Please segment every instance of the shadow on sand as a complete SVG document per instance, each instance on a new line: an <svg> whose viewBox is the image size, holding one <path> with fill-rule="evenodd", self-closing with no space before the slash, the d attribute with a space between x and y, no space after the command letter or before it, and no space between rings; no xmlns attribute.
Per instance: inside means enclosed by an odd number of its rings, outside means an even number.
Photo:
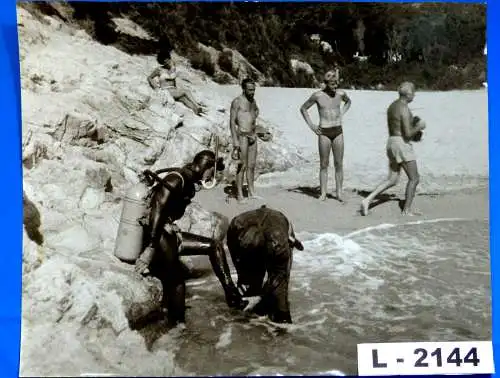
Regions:
<svg viewBox="0 0 500 378"><path fill-rule="evenodd" d="M395 201L398 202L398 207L399 205L400 210L403 210L405 201L400 199L400 198L393 194L389 194L383 193L375 197L373 201L369 204L369 209L371 209L382 204L387 202L391 202ZM359 194L361 197L366 198L370 193L369 191L361 190L355 190L355 193Z"/></svg>
<svg viewBox="0 0 500 378"><path fill-rule="evenodd" d="M320 195L320 190L319 186L315 187L300 186L293 188L287 189L288 192L292 192L306 195L313 198L319 199ZM327 194L327 199L333 199L338 200L337 196L331 195L333 194Z"/></svg>
<svg viewBox="0 0 500 378"><path fill-rule="evenodd" d="M227 200L231 198L236 199L237 197L237 190L235 181L233 181L229 184L227 184L224 188L224 192L227 196ZM243 185L243 195L246 199L248 196L248 187L247 185Z"/></svg>
<svg viewBox="0 0 500 378"><path fill-rule="evenodd" d="M373 208L387 202L392 202L396 201L402 211L404 204L404 200L399 199L396 195L383 193L375 197L374 201L370 204L369 209ZM292 192L301 194L306 195L310 197L318 199L320 196L320 190L319 186L317 187L300 186L293 188L287 189L288 192ZM366 198L371 192L364 190L359 190L355 189L351 191L361 197ZM328 199L337 199L337 197L330 194L326 194Z"/></svg>

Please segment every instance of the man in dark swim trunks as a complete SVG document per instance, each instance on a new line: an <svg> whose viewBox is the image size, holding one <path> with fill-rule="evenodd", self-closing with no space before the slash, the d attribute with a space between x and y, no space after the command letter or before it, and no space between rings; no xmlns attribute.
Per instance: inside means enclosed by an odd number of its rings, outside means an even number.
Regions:
<svg viewBox="0 0 500 378"><path fill-rule="evenodd" d="M343 167L344 141L342 129L342 117L349 109L351 105L351 100L343 90L338 90L339 78L339 72L336 70L327 72L324 77L325 88L312 94L310 98L301 106L300 111L307 124L318 137L318 143L320 159L320 185L321 191L320 200L325 200L327 193L328 172L330 152L332 149L334 161L337 199L343 203ZM308 113L308 109L314 105L316 103L318 109L320 121L319 126L314 125ZM341 110L341 102L345 103Z"/></svg>
<svg viewBox="0 0 500 378"><path fill-rule="evenodd" d="M237 194L237 201L244 204L243 191L243 186L244 176L246 173L248 188L248 192L249 198L259 198L256 194L254 186L255 169L258 149L256 129L256 121L259 114L259 109L254 97L256 88L255 84L252 80L247 78L242 81L242 87L243 93L234 99L231 104L230 117L230 130L233 143L233 158L240 161L236 178Z"/></svg>
<svg viewBox="0 0 500 378"><path fill-rule="evenodd" d="M149 268L150 273L162 281L163 291L162 307L168 309L168 319L171 324L185 323L185 282L184 271L179 257L191 255L208 255L215 273L222 285L225 293L227 302L230 307L243 308L244 304L238 291L231 278L224 250L220 241L180 231L174 222L182 217L196 192L196 186L215 174L215 169L224 170L224 164L220 158L216 165L215 155L212 151L206 150L197 154L192 162L180 168L171 168L158 171L154 173L148 170L144 171L141 179L149 185L155 184L152 188L148 199L150 206L149 214L141 222L145 230L144 244L145 248L135 263L135 270L142 275ZM169 172L162 180L157 174Z"/></svg>

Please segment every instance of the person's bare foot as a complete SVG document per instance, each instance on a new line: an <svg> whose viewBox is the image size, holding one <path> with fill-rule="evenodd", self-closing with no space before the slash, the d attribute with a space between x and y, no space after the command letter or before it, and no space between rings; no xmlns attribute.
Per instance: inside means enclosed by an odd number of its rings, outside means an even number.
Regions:
<svg viewBox="0 0 500 378"><path fill-rule="evenodd" d="M252 194L249 194L249 198L252 199L257 200L261 200L265 199L261 196L254 193L250 193Z"/></svg>
<svg viewBox="0 0 500 378"><path fill-rule="evenodd" d="M326 193L322 194L321 194L319 198L320 201L325 201L327 197Z"/></svg>
<svg viewBox="0 0 500 378"><path fill-rule="evenodd" d="M423 213L417 210L403 210L402 212L402 216L407 216L411 217L416 216L422 216L423 214Z"/></svg>
<svg viewBox="0 0 500 378"><path fill-rule="evenodd" d="M343 196L343 194L339 193L341 194L337 194L335 198L336 198L336 200L343 204L346 204L346 200Z"/></svg>
<svg viewBox="0 0 500 378"><path fill-rule="evenodd" d="M243 204L247 203L247 199L243 197L237 197L237 200L238 204Z"/></svg>
<svg viewBox="0 0 500 378"><path fill-rule="evenodd" d="M366 216L368 215L369 208L369 204L367 200L365 198L363 201L362 199L360 210L361 215Z"/></svg>

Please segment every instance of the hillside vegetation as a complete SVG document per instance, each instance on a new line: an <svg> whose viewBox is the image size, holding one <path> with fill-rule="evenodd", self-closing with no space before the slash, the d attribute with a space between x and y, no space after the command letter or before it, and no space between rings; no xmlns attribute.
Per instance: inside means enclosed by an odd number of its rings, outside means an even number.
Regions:
<svg viewBox="0 0 500 378"><path fill-rule="evenodd" d="M241 53L262 76L262 84L273 86L304 87L315 85L325 71L335 65L341 66L344 87L371 88L381 85L391 89L403 79L413 80L422 89L438 90L479 88L486 79L486 59L483 54L486 38L486 8L485 4L435 3L252 3L235 2L149 3L117 2L113 3L71 2L74 20L82 25L102 43L115 45L135 54L155 54L159 48L172 49L190 59L192 67L201 69L221 83L230 82L229 75L215 75L218 68L237 77L234 65L230 65L233 51ZM117 33L111 19L118 16L130 18L154 37L151 43L136 42ZM290 63L292 58L307 63L314 71L314 75L308 75L305 70L293 69ZM206 49L201 48L199 43L222 52L214 59ZM357 59L355 55L364 56L368 59ZM311 39L315 34L320 40Z"/></svg>

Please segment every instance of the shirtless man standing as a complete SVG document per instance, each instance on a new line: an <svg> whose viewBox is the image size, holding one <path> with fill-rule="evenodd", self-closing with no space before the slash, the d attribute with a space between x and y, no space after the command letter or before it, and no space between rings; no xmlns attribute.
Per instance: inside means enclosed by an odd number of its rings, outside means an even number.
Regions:
<svg viewBox="0 0 500 378"><path fill-rule="evenodd" d="M419 181L419 175L417 167L416 158L411 142L417 134L424 130L426 126L422 119L415 120L410 111L408 104L413 101L415 94L415 87L413 83L409 82L404 82L398 87L399 99L395 100L387 109L387 120L389 135L386 147L386 151L389 162L389 174L387 179L380 183L374 191L362 201L361 210L361 215L367 215L370 203L378 195L388 189L396 185L399 180L401 167L402 167L408 177L408 181L406 189L406 197L402 214L409 216L421 214L412 210L412 204Z"/></svg>
<svg viewBox="0 0 500 378"><path fill-rule="evenodd" d="M242 81L243 93L234 99L231 104L230 115L230 129L233 142L233 158L240 161L238 168L236 180L237 190L237 199L240 203L244 202L243 193L243 179L246 172L249 198L257 198L254 187L254 180L257 152L256 120L259 114L259 110L254 98L256 85L251 79L247 78Z"/></svg>
<svg viewBox="0 0 500 378"><path fill-rule="evenodd" d="M324 77L325 88L312 94L310 98L301 106L300 111L307 124L318 137L318 143L320 159L320 183L321 193L320 200L325 201L327 193L328 172L330 153L330 148L333 152L334 164L335 170L336 190L337 200L344 203L343 196L343 170L344 140L342 126L342 117L349 109L351 105L351 100L344 91L338 90L339 78L338 70L327 72ZM317 126L313 124L307 110L316 103L319 112L320 124ZM341 110L341 102L345 103Z"/></svg>

